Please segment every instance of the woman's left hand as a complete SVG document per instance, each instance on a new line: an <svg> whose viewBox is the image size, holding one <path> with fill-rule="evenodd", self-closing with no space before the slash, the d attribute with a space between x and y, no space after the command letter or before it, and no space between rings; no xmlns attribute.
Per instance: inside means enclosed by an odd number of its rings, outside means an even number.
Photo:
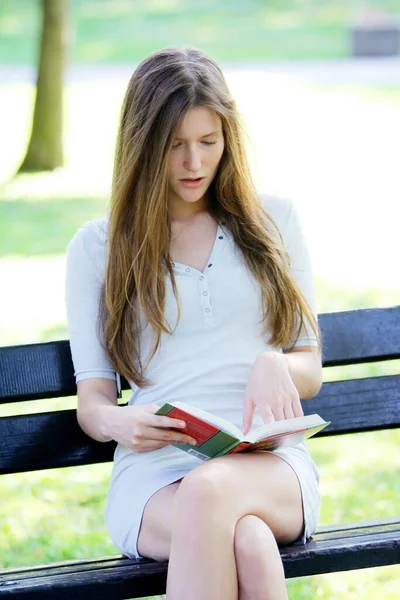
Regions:
<svg viewBox="0 0 400 600"><path fill-rule="evenodd" d="M302 416L303 412L298 391L294 384L289 371L289 361L285 354L273 351L266 351L257 356L252 368L244 396L243 430L244 435L251 429L256 406L265 423L283 420L290 418Z"/></svg>

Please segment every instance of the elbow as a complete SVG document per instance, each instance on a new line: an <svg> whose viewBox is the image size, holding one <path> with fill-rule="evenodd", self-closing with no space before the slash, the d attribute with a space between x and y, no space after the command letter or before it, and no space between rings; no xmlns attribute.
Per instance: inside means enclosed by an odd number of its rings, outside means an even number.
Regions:
<svg viewBox="0 0 400 600"><path fill-rule="evenodd" d="M303 380L303 388L301 396L302 399L307 400L314 398L320 391L322 387L323 383L323 371L321 362L319 358L314 355L310 355L312 359L312 365L310 365L307 374Z"/></svg>
<svg viewBox="0 0 400 600"><path fill-rule="evenodd" d="M76 416L78 424L81 429L85 434L90 435L88 432L88 428L87 423L88 419L87 410L78 405L76 412Z"/></svg>
<svg viewBox="0 0 400 600"><path fill-rule="evenodd" d="M84 421L83 409L78 405L76 412L76 415L77 421L80 427L84 430L84 425L83 427Z"/></svg>
<svg viewBox="0 0 400 600"><path fill-rule="evenodd" d="M323 380L323 372L321 358L320 354L314 350L297 349L285 354L289 362L289 372L302 400L307 400L312 398L318 394L322 386Z"/></svg>
<svg viewBox="0 0 400 600"><path fill-rule="evenodd" d="M302 395L302 399L307 400L314 398L320 391L322 387L323 383L322 372L322 368L321 368L319 373L310 381L310 384L306 390L304 395Z"/></svg>

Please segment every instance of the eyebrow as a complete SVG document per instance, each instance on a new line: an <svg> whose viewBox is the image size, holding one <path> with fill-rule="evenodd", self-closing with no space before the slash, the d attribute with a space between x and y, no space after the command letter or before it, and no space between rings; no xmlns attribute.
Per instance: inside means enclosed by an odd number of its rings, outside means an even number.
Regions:
<svg viewBox="0 0 400 600"><path fill-rule="evenodd" d="M213 135L217 134L221 132L221 129L217 129L219 130L216 130L207 134L200 136L200 140L202 138L209 137ZM175 137L174 139L182 141L186 138Z"/></svg>

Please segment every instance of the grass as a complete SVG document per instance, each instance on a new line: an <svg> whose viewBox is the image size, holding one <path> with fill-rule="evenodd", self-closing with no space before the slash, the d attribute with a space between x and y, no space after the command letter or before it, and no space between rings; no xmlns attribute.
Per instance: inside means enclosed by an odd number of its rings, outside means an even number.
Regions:
<svg viewBox="0 0 400 600"><path fill-rule="evenodd" d="M26 175L7 181L19 158L26 137L32 91L28 86L3 86L0 101L0 125L4 135L0 140L0 179L4 180L0 192L0 267L3 289L0 299L0 344L11 344L67 337L62 297L65 247L82 221L100 216L106 209L117 111L122 94L122 85L90 84L72 84L67 91L67 126L66 131L67 167L50 174ZM103 520L105 500L111 464L3 476L0 510L0 565L10 566L117 553L109 538ZM399 431L386 431L309 441L310 452L320 468L323 502L321 524L400 515L398 465ZM290 597L296 600L315 598L358 600L394 600L400 596L400 571L399 566L295 579L288 582ZM370 285L346 284L353 274L345 274L350 267L343 262L343 279L333 279L328 271L315 277L319 312L362 307L398 304L398 288L395 284L382 286L373 285L374 273L371 268ZM382 365L356 366L331 370L325 374L325 380L399 372L399 361L390 361ZM370 102L388 103L400 97L400 91L351 89L339 91L358 96L367 94ZM75 405L75 398L55 401L38 401L17 408L34 412ZM1 406L1 415L13 414L15 406ZM338 250L322 247L321 252ZM319 87L318 93L329 93Z"/></svg>
<svg viewBox="0 0 400 600"><path fill-rule="evenodd" d="M359 0L322 2L318 0L304 0L300 3L293 0L272 1L256 0L228 0L216 2L209 0L194 4L191 0L92 0L71 0L69 15L70 60L75 63L109 63L138 61L151 52L162 47L188 44L201 47L219 60L252 60L279 59L339 58L348 56L350 44L349 27L360 11ZM12 64L33 64L37 53L40 18L40 1L20 0L2 7L0 14L0 62ZM374 5L392 16L399 15L398 0L375 0Z"/></svg>
<svg viewBox="0 0 400 600"><path fill-rule="evenodd" d="M103 203L97 198L59 199L47 202L35 201L27 202L24 198L0 202L0 236L4 237L1 246L1 255L18 257L29 256L50 256L63 253L68 242L81 224L88 220L101 216L104 211Z"/></svg>

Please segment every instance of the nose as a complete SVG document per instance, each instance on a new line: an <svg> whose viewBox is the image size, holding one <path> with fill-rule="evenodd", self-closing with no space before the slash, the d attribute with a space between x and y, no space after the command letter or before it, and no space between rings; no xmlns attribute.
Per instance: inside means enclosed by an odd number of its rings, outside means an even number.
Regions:
<svg viewBox="0 0 400 600"><path fill-rule="evenodd" d="M184 161L184 165L185 169L189 171L194 173L198 172L201 168L201 162L199 150L196 148L188 148L185 154Z"/></svg>

